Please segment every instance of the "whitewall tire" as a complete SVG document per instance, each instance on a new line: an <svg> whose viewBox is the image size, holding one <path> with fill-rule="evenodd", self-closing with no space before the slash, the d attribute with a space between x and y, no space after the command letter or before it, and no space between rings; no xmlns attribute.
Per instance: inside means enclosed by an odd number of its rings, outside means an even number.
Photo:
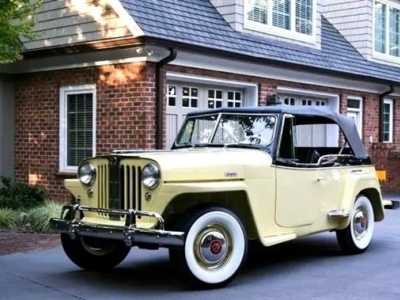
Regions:
<svg viewBox="0 0 400 300"><path fill-rule="evenodd" d="M345 229L337 231L337 239L340 246L343 251L348 254L359 254L365 252L369 246L371 242L373 236L374 230L374 212L373 207L369 199L362 195L357 197L353 208L350 214L350 223Z"/></svg>
<svg viewBox="0 0 400 300"><path fill-rule="evenodd" d="M173 262L177 264L181 271L184 281L193 287L208 288L217 288L225 286L231 282L237 275L244 263L246 258L248 249L246 232L238 216L228 209L220 207L208 207L198 211L184 222L182 222L182 229L186 234L184 247L171 249L171 257L174 257Z"/></svg>

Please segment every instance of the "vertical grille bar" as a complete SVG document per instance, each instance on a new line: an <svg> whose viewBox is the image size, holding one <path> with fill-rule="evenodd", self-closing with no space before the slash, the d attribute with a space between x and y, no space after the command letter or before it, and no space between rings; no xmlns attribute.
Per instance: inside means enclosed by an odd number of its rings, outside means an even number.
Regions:
<svg viewBox="0 0 400 300"><path fill-rule="evenodd" d="M99 206L100 208L104 208L104 198L105 200L104 190L105 174L105 166L103 165L102 164L99 168L99 184L98 182L99 188Z"/></svg>
<svg viewBox="0 0 400 300"><path fill-rule="evenodd" d="M133 167L132 170L132 178L131 182L132 190L132 195L130 200L130 204L132 209L137 209L136 204L136 177L136 167Z"/></svg>
<svg viewBox="0 0 400 300"><path fill-rule="evenodd" d="M103 205L106 209L107 208L109 207L108 203L109 187L109 167L108 164L104 170L104 180L102 184L104 188L104 192Z"/></svg>
<svg viewBox="0 0 400 300"><path fill-rule="evenodd" d="M130 185L129 203L129 208L135 209L134 202L135 184L134 186L135 178L135 167L132 167L130 170L130 177L131 179L129 183Z"/></svg>
<svg viewBox="0 0 400 300"><path fill-rule="evenodd" d="M136 196L137 202L137 208L140 212L142 209L142 191L141 176L142 170L141 172L141 167L138 167L137 170L137 175L138 173L137 179L138 177L137 184L137 198Z"/></svg>
<svg viewBox="0 0 400 300"><path fill-rule="evenodd" d="M98 188L98 200L97 204L99 208L107 208L109 207L108 202L108 190L109 180L108 182L109 174L109 168L107 164L103 164L98 166L98 176L97 174L98 180L97 186ZM107 215L103 213L99 213L100 216L105 216Z"/></svg>
<svg viewBox="0 0 400 300"><path fill-rule="evenodd" d="M124 200L124 204L123 208L126 209L129 207L130 198L131 190L131 185L130 180L131 182L130 166L124 166L124 170L125 174L124 177L125 181Z"/></svg>

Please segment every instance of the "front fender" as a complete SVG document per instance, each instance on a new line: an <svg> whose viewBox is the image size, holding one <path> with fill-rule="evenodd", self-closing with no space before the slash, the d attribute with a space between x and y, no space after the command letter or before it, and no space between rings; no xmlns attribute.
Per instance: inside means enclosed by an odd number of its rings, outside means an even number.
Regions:
<svg viewBox="0 0 400 300"><path fill-rule="evenodd" d="M86 192L79 180L80 179L65 179L64 181L64 185L67 190L72 194L75 199L80 199L80 202L84 205L89 205L88 201L88 197Z"/></svg>

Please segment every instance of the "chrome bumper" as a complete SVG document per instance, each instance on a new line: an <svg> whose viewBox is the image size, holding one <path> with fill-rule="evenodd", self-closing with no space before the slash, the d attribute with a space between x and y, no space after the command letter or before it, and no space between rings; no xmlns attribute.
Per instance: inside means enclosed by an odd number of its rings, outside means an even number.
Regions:
<svg viewBox="0 0 400 300"><path fill-rule="evenodd" d="M74 240L77 236L94 237L108 239L112 239L124 241L127 246L132 246L138 243L154 244L160 246L183 246L184 242L184 232L172 231L165 231L164 226L164 220L160 214L152 212L138 211L131 209L127 210L105 209L80 206L78 203L73 205L65 205L62 209L61 218L52 218L50 221L50 226L56 233L68 233ZM106 225L100 224L83 222L75 218L85 212L85 211L123 216L126 216L125 226ZM158 220L156 228L152 229L137 228L135 222L137 216L145 216L155 218Z"/></svg>

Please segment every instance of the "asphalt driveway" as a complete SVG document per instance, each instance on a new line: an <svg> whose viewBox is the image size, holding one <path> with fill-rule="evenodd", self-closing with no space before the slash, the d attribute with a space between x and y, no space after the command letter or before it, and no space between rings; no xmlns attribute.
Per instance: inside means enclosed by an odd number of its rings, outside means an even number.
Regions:
<svg viewBox="0 0 400 300"><path fill-rule="evenodd" d="M173 267L169 262L166 250L148 251L133 249L127 259L113 271L106 273L93 273L81 271L67 259L60 247L45 251L5 256L0 258L0 299L27 299L31 300L54 299L189 299L298 299L400 299L400 211L387 211L386 221L377 224L373 242L365 254L354 256L342 256L333 233L326 233L301 239L295 242L264 249L253 251L243 272L231 285L224 289L209 291L187 291L182 289Z"/></svg>

